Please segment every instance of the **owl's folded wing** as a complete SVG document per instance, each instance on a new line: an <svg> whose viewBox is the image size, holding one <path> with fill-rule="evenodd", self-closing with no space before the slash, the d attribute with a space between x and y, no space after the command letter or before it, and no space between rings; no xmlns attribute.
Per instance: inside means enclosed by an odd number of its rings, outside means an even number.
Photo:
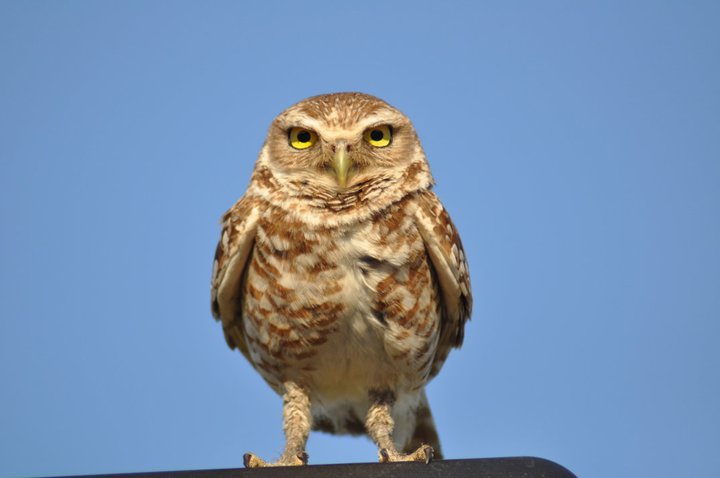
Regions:
<svg viewBox="0 0 720 478"><path fill-rule="evenodd" d="M472 299L468 267L460 237L447 212L435 194L429 190L418 194L419 206L416 213L416 224L423 240L434 271L438 281L443 309L443 316L438 349L431 374L432 377L439 371L451 348L462 346L465 323L471 317Z"/></svg>
<svg viewBox="0 0 720 478"><path fill-rule="evenodd" d="M232 348L238 348L249 360L249 356L242 328L242 282L248 258L254 245L259 213L252 198L246 196L241 199L229 210L223 215L221 238L217 246L213 267L211 286L211 308L215 319L221 321L227 343Z"/></svg>

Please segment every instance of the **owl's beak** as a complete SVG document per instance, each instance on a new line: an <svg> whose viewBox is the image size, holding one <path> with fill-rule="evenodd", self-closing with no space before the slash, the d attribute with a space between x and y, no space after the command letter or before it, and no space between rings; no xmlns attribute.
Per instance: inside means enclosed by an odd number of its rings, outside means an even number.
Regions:
<svg viewBox="0 0 720 478"><path fill-rule="evenodd" d="M338 183L340 187L346 188L348 171L350 167L351 161L348 155L348 145L346 141L338 141L334 147L334 153L332 162L332 166L336 174Z"/></svg>

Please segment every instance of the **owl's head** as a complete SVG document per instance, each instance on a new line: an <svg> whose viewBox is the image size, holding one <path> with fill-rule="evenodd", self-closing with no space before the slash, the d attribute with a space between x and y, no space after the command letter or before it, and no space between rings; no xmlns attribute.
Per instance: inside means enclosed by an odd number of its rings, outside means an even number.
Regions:
<svg viewBox="0 0 720 478"><path fill-rule="evenodd" d="M279 180L320 187L325 190L341 192L377 178L401 178L410 169L423 170L431 183L428 166L416 133L409 119L398 110L378 98L360 93L335 93L308 98L288 108L275 119L270 127L264 150L264 162Z"/></svg>

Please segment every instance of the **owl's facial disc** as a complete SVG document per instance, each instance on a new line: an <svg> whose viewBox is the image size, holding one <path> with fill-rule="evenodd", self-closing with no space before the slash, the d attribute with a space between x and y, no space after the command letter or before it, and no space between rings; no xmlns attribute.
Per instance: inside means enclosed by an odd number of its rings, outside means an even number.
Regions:
<svg viewBox="0 0 720 478"><path fill-rule="evenodd" d="M326 95L310 98L290 107L274 120L267 145L269 149L268 159L274 171L292 184L311 185L332 193L341 194L363 187L376 179L401 178L404 171L414 162L424 162L412 124L403 114L376 98L365 95L348 93Z"/></svg>

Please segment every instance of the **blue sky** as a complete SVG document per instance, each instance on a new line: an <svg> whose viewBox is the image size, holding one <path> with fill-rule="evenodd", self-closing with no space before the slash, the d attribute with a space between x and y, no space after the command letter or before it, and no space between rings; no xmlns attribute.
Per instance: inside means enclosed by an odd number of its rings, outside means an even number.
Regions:
<svg viewBox="0 0 720 478"><path fill-rule="evenodd" d="M282 449L280 401L237 352L230 352L209 312L209 277L220 215L243 193L270 120L282 109L311 94L358 90L378 95L411 116L420 135L438 183L436 189L460 229L470 262L476 304L463 349L454 353L427 390L448 458L535 455L558 461L584 477L710 476L720 439L720 6L717 2L622 1L362 2L2 1L0 11L0 477L238 467L246 450L271 459ZM312 463L374 461L375 451L369 440L313 434L308 449Z"/></svg>

